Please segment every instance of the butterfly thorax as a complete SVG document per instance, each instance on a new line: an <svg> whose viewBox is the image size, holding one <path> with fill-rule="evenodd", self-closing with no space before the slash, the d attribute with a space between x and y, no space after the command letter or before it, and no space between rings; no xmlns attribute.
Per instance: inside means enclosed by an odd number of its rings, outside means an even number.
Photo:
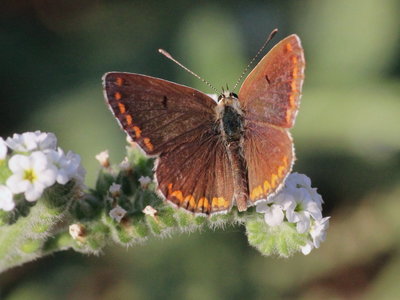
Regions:
<svg viewBox="0 0 400 300"><path fill-rule="evenodd" d="M220 96L217 111L217 118L220 122L220 127L226 142L240 141L244 131L244 122L243 113L240 107L240 104L238 100L237 95L229 92L225 92Z"/></svg>

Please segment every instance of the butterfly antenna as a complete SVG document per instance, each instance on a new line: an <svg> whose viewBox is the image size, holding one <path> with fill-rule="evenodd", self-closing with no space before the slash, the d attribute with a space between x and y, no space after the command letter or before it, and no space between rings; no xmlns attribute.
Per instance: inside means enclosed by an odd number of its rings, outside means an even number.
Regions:
<svg viewBox="0 0 400 300"><path fill-rule="evenodd" d="M275 36L278 31L278 29L274 29L269 35L267 39L257 53L249 63L246 67L237 81L234 86L233 90L234 92L237 86L241 81L251 65L253 64L255 60L260 54L264 49L269 42Z"/></svg>
<svg viewBox="0 0 400 300"><path fill-rule="evenodd" d="M203 82L208 86L214 90L217 94L220 94L220 92L206 80L201 77L186 67L178 61L172 57L173 56L163 49L158 49L159 53L160 53L166 57L174 62L182 68L194 76L199 79Z"/></svg>

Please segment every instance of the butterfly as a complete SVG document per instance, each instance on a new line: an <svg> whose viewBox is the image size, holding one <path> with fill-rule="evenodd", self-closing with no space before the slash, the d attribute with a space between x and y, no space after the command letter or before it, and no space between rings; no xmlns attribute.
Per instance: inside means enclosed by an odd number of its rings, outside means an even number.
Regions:
<svg viewBox="0 0 400 300"><path fill-rule="evenodd" d="M123 129L142 149L148 156L157 158L155 164L155 179L158 194L169 202L190 212L207 215L229 211L236 204L238 211L245 211L249 207L276 194L283 185L286 178L291 171L295 157L292 139L288 130L294 125L299 106L304 75L305 62L303 49L299 37L293 34L280 41L267 53L245 79L238 94L224 90L215 102L210 96L195 89L161 79L139 74L119 72L108 72L103 77L104 96L109 107Z"/></svg>

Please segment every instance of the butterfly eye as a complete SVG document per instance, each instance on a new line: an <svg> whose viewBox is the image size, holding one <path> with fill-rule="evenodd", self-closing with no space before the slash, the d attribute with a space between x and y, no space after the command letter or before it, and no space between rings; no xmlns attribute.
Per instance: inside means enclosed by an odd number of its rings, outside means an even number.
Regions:
<svg viewBox="0 0 400 300"><path fill-rule="evenodd" d="M223 97L223 95L219 95L218 97L218 101L220 101Z"/></svg>
<svg viewBox="0 0 400 300"><path fill-rule="evenodd" d="M230 93L230 97L233 97L238 99L238 95L235 93Z"/></svg>

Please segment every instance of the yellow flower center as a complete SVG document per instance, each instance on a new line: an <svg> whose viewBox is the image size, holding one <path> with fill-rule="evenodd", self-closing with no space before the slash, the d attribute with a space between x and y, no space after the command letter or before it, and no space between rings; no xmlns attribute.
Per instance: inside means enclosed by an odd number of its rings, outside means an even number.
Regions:
<svg viewBox="0 0 400 300"><path fill-rule="evenodd" d="M24 179L29 181L32 182L36 180L37 178L36 174L34 173L33 169L28 169L30 170L25 170L24 177Z"/></svg>

